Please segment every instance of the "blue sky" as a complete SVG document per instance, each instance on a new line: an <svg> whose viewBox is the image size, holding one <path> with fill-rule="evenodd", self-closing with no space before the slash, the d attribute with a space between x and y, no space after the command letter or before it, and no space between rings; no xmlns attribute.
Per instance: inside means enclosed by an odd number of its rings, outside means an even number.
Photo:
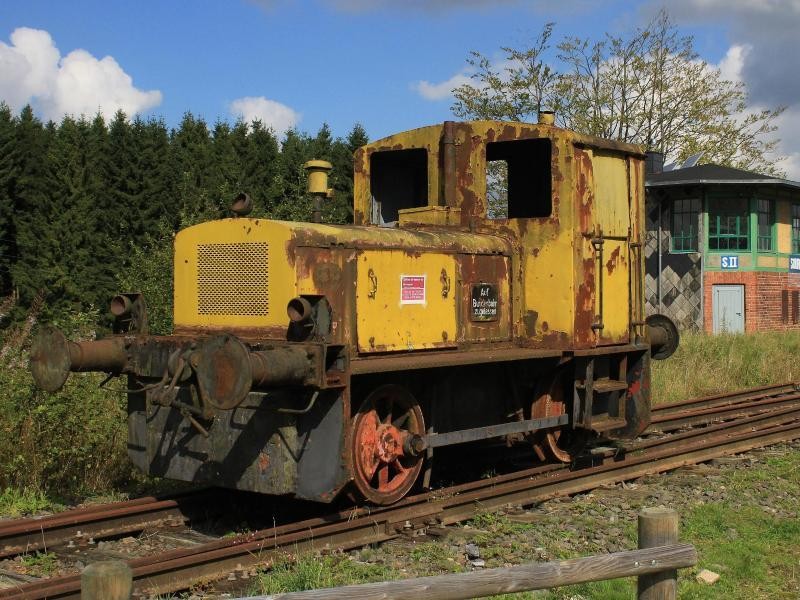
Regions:
<svg viewBox="0 0 800 600"><path fill-rule="evenodd" d="M218 118L232 120L237 113L262 116L280 130L292 125L312 133L327 121L336 135L345 135L356 121L362 123L372 139L451 117L446 81L464 72L465 59L471 49L496 57L502 45L519 46L539 32L545 22L556 21L556 39L565 34L597 38L605 32L623 33L645 23L661 5L650 1L536 0L139 0L132 2L85 0L66 2L31 0L0 3L0 97L15 108L30 101L42 118L56 118L65 112L114 112L119 106L140 114L163 116L169 125L176 125L186 110L213 122ZM754 16L754 9L762 3L743 0L674 0L667 6L683 32L694 35L698 52L710 63L720 64L734 47L746 48L736 67L736 75L755 87L764 106L795 103L781 79L798 71L789 45L798 24L798 0L771 0ZM771 28L784 30L787 22L796 26L782 37L770 35ZM437 97L420 93L419 81L427 81ZM791 137L795 132L795 120L786 119L785 129ZM785 65L776 70L774 56L782 52ZM769 82L761 63L777 71ZM794 145L785 145L784 154L795 153Z"/></svg>

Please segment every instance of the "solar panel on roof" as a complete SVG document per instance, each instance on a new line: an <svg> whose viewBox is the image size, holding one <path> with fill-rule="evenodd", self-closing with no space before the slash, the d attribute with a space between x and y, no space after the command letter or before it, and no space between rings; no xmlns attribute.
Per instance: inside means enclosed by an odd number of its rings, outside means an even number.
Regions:
<svg viewBox="0 0 800 600"><path fill-rule="evenodd" d="M699 152L692 155L687 158L683 163L680 168L687 168L694 167L699 161L703 154L703 152Z"/></svg>

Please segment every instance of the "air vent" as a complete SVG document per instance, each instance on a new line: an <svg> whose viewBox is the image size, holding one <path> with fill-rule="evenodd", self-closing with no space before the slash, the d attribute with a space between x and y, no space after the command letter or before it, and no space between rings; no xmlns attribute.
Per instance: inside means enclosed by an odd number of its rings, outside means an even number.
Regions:
<svg viewBox="0 0 800 600"><path fill-rule="evenodd" d="M227 243L198 245L197 283L198 315L223 315L264 316L269 314L268 263L268 243Z"/></svg>

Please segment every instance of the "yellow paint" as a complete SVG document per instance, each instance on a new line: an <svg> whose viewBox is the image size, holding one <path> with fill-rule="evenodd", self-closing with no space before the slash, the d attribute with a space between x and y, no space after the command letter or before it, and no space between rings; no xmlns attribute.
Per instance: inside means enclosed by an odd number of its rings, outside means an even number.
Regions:
<svg viewBox="0 0 800 600"><path fill-rule="evenodd" d="M537 315L536 326L536 337L561 331L571 337L574 329L574 310L575 302L573 266L572 262L574 254L572 230L564 228L559 236L535 244L539 251L534 255L532 251L526 253L525 261L524 300L527 311L535 311Z"/></svg>
<svg viewBox="0 0 800 600"><path fill-rule="evenodd" d="M604 235L619 236L627 236L629 227L629 198L627 166L623 156L594 152L592 157L596 222L601 228Z"/></svg>
<svg viewBox="0 0 800 600"><path fill-rule="evenodd" d="M309 194L316 195L328 195L328 174L332 169L332 163L321 160L310 160L303 165L307 172L307 189Z"/></svg>
<svg viewBox="0 0 800 600"><path fill-rule="evenodd" d="M441 206L429 206L427 207L402 209L398 211L399 215L399 224L402 228L414 225L437 225L441 226L450 225L459 225L461 217L460 215L461 209Z"/></svg>
<svg viewBox="0 0 800 600"><path fill-rule="evenodd" d="M455 347L469 317L458 261L473 254L502 256L509 268L494 283L511 286L501 290L502 320L510 319L514 340L527 345L560 343L566 350L574 342L580 346L627 342L631 318L642 312L640 262L627 244L630 224L632 241L641 241L643 215L641 153L637 147L590 138L551 126L481 121L456 124L456 206L444 207L441 154L442 125L427 127L378 140L355 152L355 221L364 223L370 212L370 156L376 152L421 148L428 152L427 206L399 211L399 228L280 222L245 218L216 221L189 228L175 238L175 323L177 327L247 328L281 328L287 326L286 304L294 295L318 293L310 273L302 273L314 260L294 264L298 251L339 264L346 273L355 260L355 283L345 277L341 284L356 292L355 307L347 307L338 317L347 321L355 313L355 323L346 323L354 339L343 340L363 353ZM551 140L553 214L537 218L491 220L485 216L486 172L486 144L499 139L507 140L546 137ZM425 303L402 303L401 275L425 277ZM598 337L588 326L599 310L597 283L602 272L604 329ZM600 229L606 239L601 264L584 234ZM209 297L233 310L208 310ZM446 297L442 296L442 268L451 287ZM221 246L209 260L207 247ZM266 296L267 310L259 294Z"/></svg>
<svg viewBox="0 0 800 600"><path fill-rule="evenodd" d="M291 236L290 224L262 219L226 219L203 223L183 230L176 235L174 262L174 322L176 327L258 327L285 326L287 322L286 308L287 302L297 294L293 263L287 255L287 243ZM229 311L216 314L202 314L199 310L198 287L203 285L198 282L198 246L221 244L266 244L268 248L267 270L268 276L268 293L266 314L251 315L233 314ZM247 273L264 266L246 263L233 266L223 259L217 263L219 270L230 272L219 276L221 280L227 278L244 285L240 290L234 285L220 292L221 296L228 295L233 303L247 288Z"/></svg>
<svg viewBox="0 0 800 600"><path fill-rule="evenodd" d="M441 124L420 128L390 136L369 144L356 152L354 159L356 170L354 181L354 209L356 214L364 215L364 223L368 222L371 211L371 199L369 191L370 171L370 157L373 152L378 150L407 149L421 148L428 152L427 200L429 206L439 205L440 173L439 150L438 145L441 134Z"/></svg>
<svg viewBox="0 0 800 600"><path fill-rule="evenodd" d="M593 152L594 209L595 221L604 237L628 238L630 225L630 198L628 168L627 162L622 155ZM603 312L601 316L604 327L601 336L616 341L624 341L628 339L630 315L630 279L631 275L630 250L627 240L606 239L602 251L602 262L598 259L595 281L597 285L602 275Z"/></svg>
<svg viewBox="0 0 800 600"><path fill-rule="evenodd" d="M363 352L398 350L413 350L455 345L456 335L456 300L455 259L453 255L430 253L416 255L397 250L373 250L363 252L358 259L357 274L357 297L356 302L358 349ZM401 285L403 277L424 277L424 301L420 301L418 287L407 292L407 299L403 300ZM442 284L442 269L446 272L448 283ZM444 285L449 285L448 294L443 296Z"/></svg>
<svg viewBox="0 0 800 600"><path fill-rule="evenodd" d="M767 255L763 255L759 254L757 258L757 267L778 267L778 261L776 256Z"/></svg>
<svg viewBox="0 0 800 600"><path fill-rule="evenodd" d="M776 210L776 222L777 252L788 254L792 252L791 243L791 235L792 229L791 224L792 220L791 215L791 202L783 200L778 200Z"/></svg>

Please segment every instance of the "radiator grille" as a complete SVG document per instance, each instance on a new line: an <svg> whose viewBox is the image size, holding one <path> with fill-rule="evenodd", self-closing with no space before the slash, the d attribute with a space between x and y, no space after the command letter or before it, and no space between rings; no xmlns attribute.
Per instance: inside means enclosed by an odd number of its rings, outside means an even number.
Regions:
<svg viewBox="0 0 800 600"><path fill-rule="evenodd" d="M226 243L198 245L197 285L198 315L229 315L260 316L269 314L268 263L268 243Z"/></svg>

